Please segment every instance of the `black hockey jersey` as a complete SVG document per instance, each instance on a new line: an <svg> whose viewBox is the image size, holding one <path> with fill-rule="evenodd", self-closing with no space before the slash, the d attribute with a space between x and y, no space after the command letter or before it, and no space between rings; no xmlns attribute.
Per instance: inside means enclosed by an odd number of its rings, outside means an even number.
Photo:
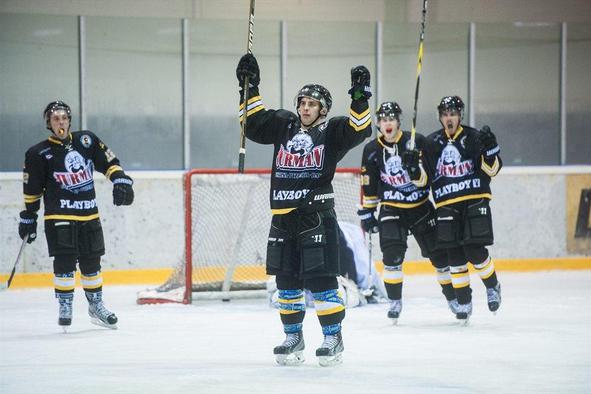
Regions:
<svg viewBox="0 0 591 394"><path fill-rule="evenodd" d="M33 146L26 152L23 173L23 187L25 204L28 211L36 212L40 207L41 197L44 202L44 220L56 219L79 221L86 221L98 218L98 210L95 194L93 175L94 170L101 172L111 181L124 175L118 159L110 149L92 132L86 130L73 132L63 141L53 136Z"/></svg>
<svg viewBox="0 0 591 394"><path fill-rule="evenodd" d="M427 151L429 174L431 181L432 194L436 207L440 207L461 201L484 198L488 199L492 198L490 186L491 177L495 176L502 167L502 161L498 155L494 155L485 160L481 153L483 149L478 137L479 131L468 126L460 125L454 136L450 137L443 128L434 132L427 137Z"/></svg>
<svg viewBox="0 0 591 394"><path fill-rule="evenodd" d="M425 173L422 171L423 176L417 181L413 182L407 172L402 166L402 153L409 149L411 132L403 131L393 143L389 143L381 136L369 142L364 148L362 159L361 178L363 193L363 208L375 208L380 204L403 208L412 208L427 202L429 195L429 187ZM425 139L421 134L415 134L415 146L421 153L424 148Z"/></svg>
<svg viewBox="0 0 591 394"><path fill-rule="evenodd" d="M257 88L252 88L250 92L248 101L246 137L257 143L274 145L270 194L270 203L273 214L284 214L302 206L306 200L335 200L331 184L338 163L350 149L358 145L371 135L371 118L367 100L352 101L349 117L335 117L307 130L302 129L297 114L286 110L265 110ZM240 116L242 121L243 108L240 104Z"/></svg>

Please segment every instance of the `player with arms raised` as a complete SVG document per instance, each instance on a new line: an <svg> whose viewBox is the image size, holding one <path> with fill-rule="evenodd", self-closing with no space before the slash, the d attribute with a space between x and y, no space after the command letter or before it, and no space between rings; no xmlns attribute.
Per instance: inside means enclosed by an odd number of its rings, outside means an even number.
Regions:
<svg viewBox="0 0 591 394"><path fill-rule="evenodd" d="M286 110L267 110L263 105L258 89L260 78L259 68L255 57L249 53L240 59L236 72L241 88L247 75L250 81L247 108L240 107L240 117L247 116L246 137L257 143L274 145L270 193L270 203L273 216L268 241L266 268L267 273L275 276L279 292L280 314L286 336L285 341L274 349L277 362L282 365L303 363L304 340L302 328L305 312L304 287L313 293L316 311L324 337L323 343L316 351L320 365L325 366L342 362L343 342L341 332L341 323L345 314L343 299L338 292L337 276L340 272L338 250L338 226L334 206L334 193L331 183L338 163L349 150L363 142L371 133L371 117L367 101L371 97L369 72L363 65L351 69L352 86L349 92L352 98L349 116L326 119L333 103L328 89L318 84L305 85L298 93L295 100L297 114Z"/></svg>

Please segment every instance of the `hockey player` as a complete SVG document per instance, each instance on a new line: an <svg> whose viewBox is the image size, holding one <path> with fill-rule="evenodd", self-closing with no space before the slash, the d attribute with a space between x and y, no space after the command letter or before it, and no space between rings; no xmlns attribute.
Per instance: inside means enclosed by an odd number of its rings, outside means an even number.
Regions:
<svg viewBox="0 0 591 394"><path fill-rule="evenodd" d="M274 349L277 362L282 365L303 363L304 341L302 327L305 311L304 288L309 289L313 295L317 314L325 339L316 352L320 365L325 366L342 362L343 343L340 326L346 312L343 301L337 290L337 277L339 269L337 218L334 209L334 192L331 184L338 162L350 150L371 134L371 117L367 106L370 95L370 73L363 65L351 69L352 86L349 92L352 98L349 116L326 119L332 104L331 95L325 87L315 84L302 86L295 98L296 113L286 110L266 110L257 89L260 79L259 68L255 57L249 53L240 59L236 72L241 88L247 75L250 81L247 108L243 108L241 90L240 117L247 116L246 137L257 143L274 145L270 191L270 203L273 216L269 233L266 264L267 274L276 275L276 284L279 291L280 315L286 337L285 341Z"/></svg>
<svg viewBox="0 0 591 394"><path fill-rule="evenodd" d="M489 311L496 312L501 304L501 288L497 278L493 262L486 247L493 244L493 232L491 212L489 202L491 198L490 180L501 170L502 163L496 138L488 126L484 126L480 131L462 124L464 104L459 96L447 96L442 98L438 107L439 119L443 127L427 136L427 163L432 181L431 188L436 207L437 237L437 246L446 250L451 272L451 280L460 306L456 317L466 324L472 312L471 293L468 263L472 263L486 287Z"/></svg>
<svg viewBox="0 0 591 394"><path fill-rule="evenodd" d="M90 130L71 132L71 109L64 101L55 101L48 104L43 113L47 129L53 133L49 138L33 146L26 152L23 173L23 184L25 208L20 214L19 234L22 240L27 236L29 244L36 239L37 215L42 197L44 202L44 213L45 231L49 254L53 259L55 295L59 303L58 325L66 331L72 320L72 303L74 294L76 263L81 270L81 281L89 305L88 312L93 324L115 329L118 320L115 314L106 308L102 300L102 281L100 260L104 252L104 240L95 195L93 172L95 168L113 182L113 201L115 205L130 205L134 198L131 178L125 174L113 152Z"/></svg>
<svg viewBox="0 0 591 394"><path fill-rule="evenodd" d="M435 209L429 199L428 177L421 163L420 156L425 144L424 136L416 133L416 146L413 152L409 148L410 132L400 130L401 107L395 102L383 102L376 112L378 129L381 135L365 145L362 158L362 178L363 198L362 207L358 212L364 230L370 233L379 231L380 246L382 251L384 267L383 279L391 303L387 315L396 324L402 309L403 263L407 247L407 237L409 232L413 234L421 250L422 256L430 259L437 272L437 277L445 297L452 312L456 312L457 302L452 285L445 252L435 250ZM374 216L379 205L378 219Z"/></svg>

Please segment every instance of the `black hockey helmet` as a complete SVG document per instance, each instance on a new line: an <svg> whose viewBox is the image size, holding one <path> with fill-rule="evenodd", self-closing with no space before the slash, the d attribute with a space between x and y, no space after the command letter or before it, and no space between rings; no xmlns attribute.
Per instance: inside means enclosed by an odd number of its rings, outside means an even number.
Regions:
<svg viewBox="0 0 591 394"><path fill-rule="evenodd" d="M444 111L452 110L450 111L456 111L460 114L460 118L463 118L465 105L461 98L458 96L446 96L442 98L440 103L437 108L440 117Z"/></svg>
<svg viewBox="0 0 591 394"><path fill-rule="evenodd" d="M319 101L322 107L326 109L328 113L331 109L332 103L332 98L330 92L326 88L321 85L317 84L307 84L301 88L296 96L294 104L297 111L301 98L306 97Z"/></svg>
<svg viewBox="0 0 591 394"><path fill-rule="evenodd" d="M47 129L51 130L50 119L52 113L58 110L64 110L68 116L71 123L71 110L70 106L63 101L59 100L55 100L57 101L50 102L46 107L43 113L43 116L46 122Z"/></svg>
<svg viewBox="0 0 591 394"><path fill-rule="evenodd" d="M400 115L402 114L402 110L400 106L395 102L387 101L389 102L384 102L380 104L379 108L377 109L376 114L378 121L386 117L393 116L400 122Z"/></svg>

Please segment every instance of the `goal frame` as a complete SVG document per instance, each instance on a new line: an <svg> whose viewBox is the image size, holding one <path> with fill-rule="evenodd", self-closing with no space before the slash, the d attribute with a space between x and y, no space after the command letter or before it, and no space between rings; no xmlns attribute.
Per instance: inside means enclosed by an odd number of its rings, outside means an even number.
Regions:
<svg viewBox="0 0 591 394"><path fill-rule="evenodd" d="M144 304L153 303L175 303L191 304L195 298L193 294L194 248L192 236L195 230L193 222L193 216L195 208L193 204L194 190L193 192L192 178L196 175L234 175L239 176L243 174L250 175L271 175L271 168L261 168L245 169L243 173L239 172L238 169L227 169L201 168L186 171L183 175L183 191L184 197L183 201L184 209L184 279L185 283L184 288L180 287L175 291L184 291L182 298L177 296L175 299L164 297L149 296L142 298L141 303L138 298L138 303ZM253 290L239 290L223 291L223 287L221 291L212 291L207 293L218 293L220 294L199 295L199 299L217 299L228 300L230 297L223 296L228 293L238 296L235 298L249 298L249 294L253 294L261 291ZM360 168L350 167L336 168L336 173L347 173L359 176L361 172ZM359 187L359 194L361 197L361 187Z"/></svg>

